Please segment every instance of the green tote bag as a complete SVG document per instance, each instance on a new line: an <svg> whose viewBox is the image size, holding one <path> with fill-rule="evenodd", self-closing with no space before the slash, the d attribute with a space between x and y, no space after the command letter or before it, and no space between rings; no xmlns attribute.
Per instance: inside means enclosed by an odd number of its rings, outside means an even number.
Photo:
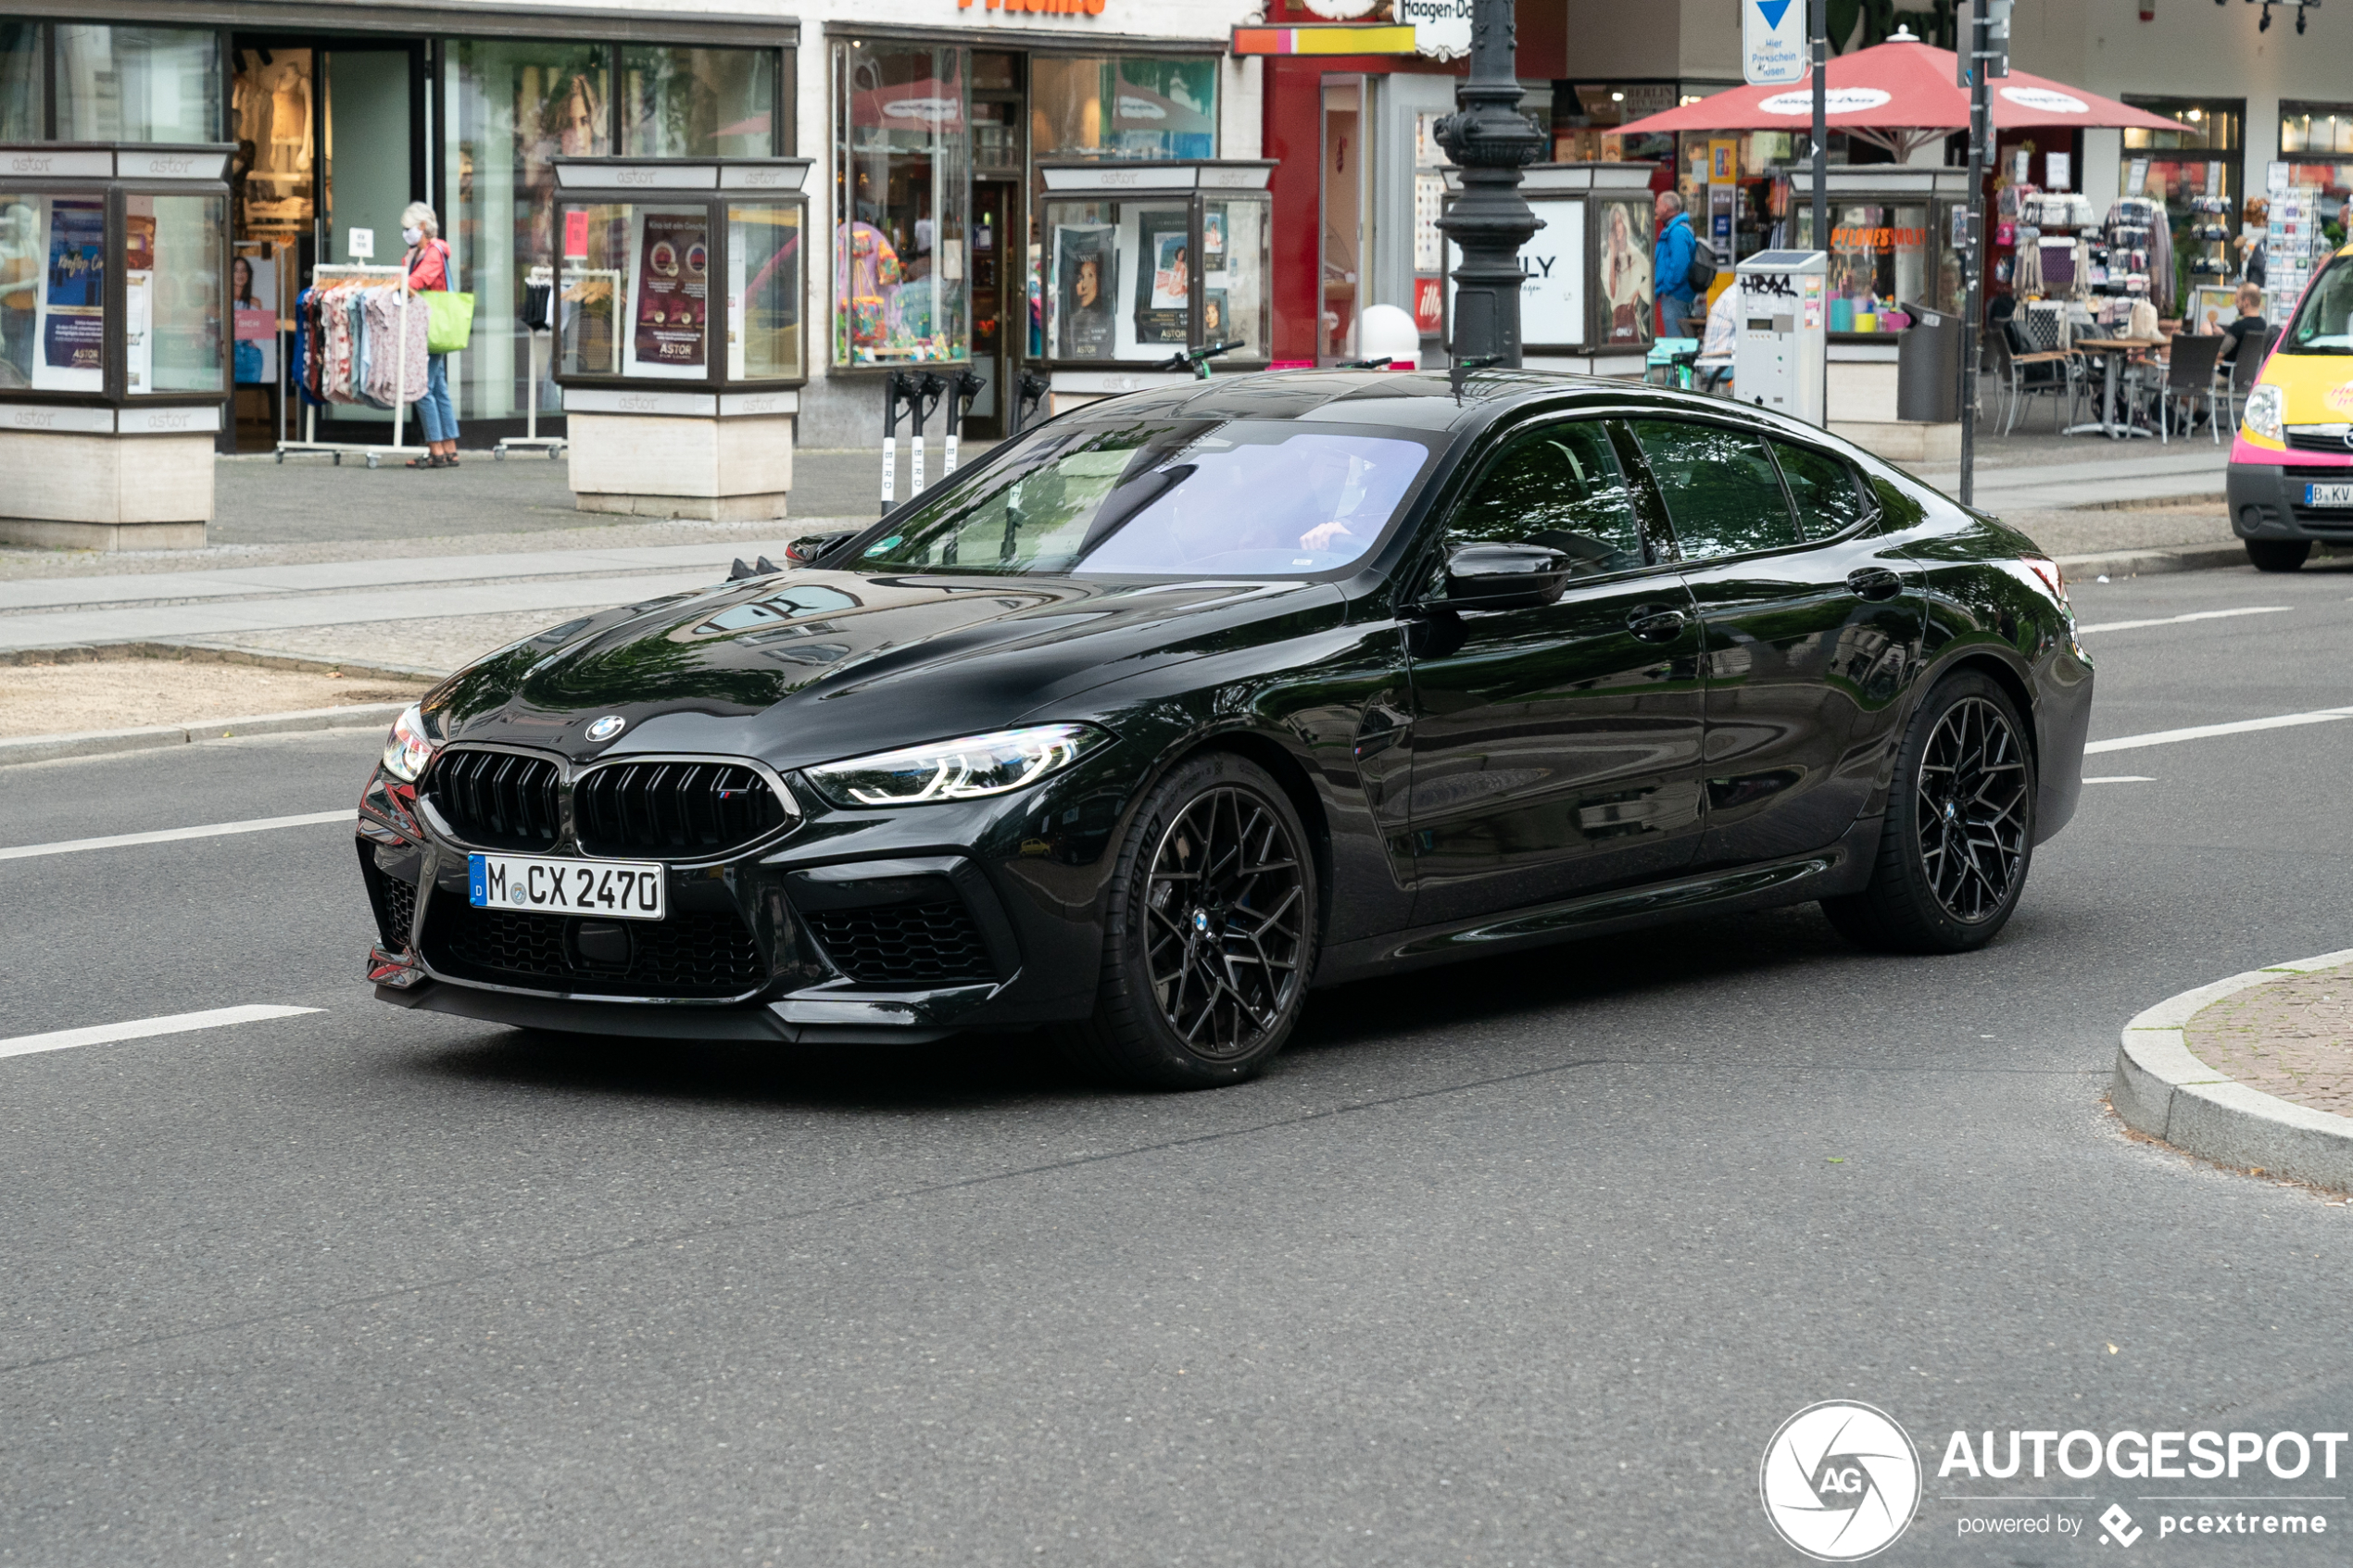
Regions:
<svg viewBox="0 0 2353 1568"><path fill-rule="evenodd" d="M427 349L430 354L443 354L463 350L468 345L476 297L471 293L455 293L435 290L418 293L413 298L424 305L428 314Z"/></svg>

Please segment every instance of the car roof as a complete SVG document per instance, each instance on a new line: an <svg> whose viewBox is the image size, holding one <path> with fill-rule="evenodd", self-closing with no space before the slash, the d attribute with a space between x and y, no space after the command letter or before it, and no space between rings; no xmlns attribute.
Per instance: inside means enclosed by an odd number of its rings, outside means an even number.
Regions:
<svg viewBox="0 0 2353 1568"><path fill-rule="evenodd" d="M1721 398L1692 396L1627 380L1538 370L1484 370L1464 372L1458 380L1448 370L1290 370L1230 376L1133 393L1115 399L1118 413L1207 419L1332 420L1455 431L1481 426L1521 406L1585 394L1592 400L1622 408L1629 402L1653 404L1661 409L1753 416L1757 412ZM1072 412L1082 420L1097 408L1110 412L1109 405L1088 405Z"/></svg>

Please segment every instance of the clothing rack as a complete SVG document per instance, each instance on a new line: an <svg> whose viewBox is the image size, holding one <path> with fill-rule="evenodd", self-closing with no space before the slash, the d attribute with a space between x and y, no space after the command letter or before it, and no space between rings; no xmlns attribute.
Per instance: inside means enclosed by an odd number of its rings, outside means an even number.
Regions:
<svg viewBox="0 0 2353 1568"><path fill-rule="evenodd" d="M502 460L510 449L544 449L550 460L563 455L568 442L562 437L539 438L536 433L538 395L544 372L540 345L544 334L552 354L556 302L554 295L554 270L550 265L532 266L526 276L526 288L547 290L548 324L542 329L525 320L529 378L525 436L501 438L493 448L494 459Z"/></svg>
<svg viewBox="0 0 2353 1568"><path fill-rule="evenodd" d="M312 270L311 287L314 291L323 283L359 279L392 281L403 284L397 316L396 390L391 444L322 442L316 439L318 404L304 400L304 440L281 440L276 447L275 460L282 465L288 455L328 454L338 467L346 454L363 456L368 469L377 469L383 457L407 455L412 451L404 445L407 408L407 317L413 305L413 295L404 287L409 273L406 266L321 265ZM320 345L313 344L310 353L320 353Z"/></svg>

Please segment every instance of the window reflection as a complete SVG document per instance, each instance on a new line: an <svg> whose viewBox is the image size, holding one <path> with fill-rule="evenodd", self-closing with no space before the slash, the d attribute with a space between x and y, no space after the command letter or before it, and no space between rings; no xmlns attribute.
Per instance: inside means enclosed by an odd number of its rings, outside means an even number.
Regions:
<svg viewBox="0 0 2353 1568"><path fill-rule="evenodd" d="M1644 565L1644 554L1630 487L1617 463L1604 427L1600 421L1578 421L1527 433L1513 438L1450 521L1445 541L1448 549L1478 543L1532 544L1562 550L1576 559L1580 573L1614 571Z"/></svg>
<svg viewBox="0 0 2353 1568"><path fill-rule="evenodd" d="M1684 558L1701 559L1786 546L1800 543L1798 529L1771 457L1760 438L1727 428L1681 421L1635 421L1634 433L1669 514Z"/></svg>

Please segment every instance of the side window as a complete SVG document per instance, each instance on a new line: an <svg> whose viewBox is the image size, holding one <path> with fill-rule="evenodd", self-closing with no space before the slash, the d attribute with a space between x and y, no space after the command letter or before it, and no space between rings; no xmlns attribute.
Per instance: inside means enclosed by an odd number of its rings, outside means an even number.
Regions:
<svg viewBox="0 0 2353 1568"><path fill-rule="evenodd" d="M1513 435L1450 520L1444 542L1449 550L1473 543L1534 544L1554 547L1577 558L1580 576L1642 567L1645 559L1631 488L1616 458L1604 425L1597 420L1549 425Z"/></svg>
<svg viewBox="0 0 2353 1568"><path fill-rule="evenodd" d="M1771 443L1807 539L1823 539L1841 533L1863 521L1869 513L1854 474L1843 461L1816 449L1780 442Z"/></svg>
<svg viewBox="0 0 2353 1568"><path fill-rule="evenodd" d="M1635 435L1667 508L1683 558L1695 560L1797 545L1803 541L1771 457L1759 437L1723 427L1675 421L1644 420L1633 423Z"/></svg>

